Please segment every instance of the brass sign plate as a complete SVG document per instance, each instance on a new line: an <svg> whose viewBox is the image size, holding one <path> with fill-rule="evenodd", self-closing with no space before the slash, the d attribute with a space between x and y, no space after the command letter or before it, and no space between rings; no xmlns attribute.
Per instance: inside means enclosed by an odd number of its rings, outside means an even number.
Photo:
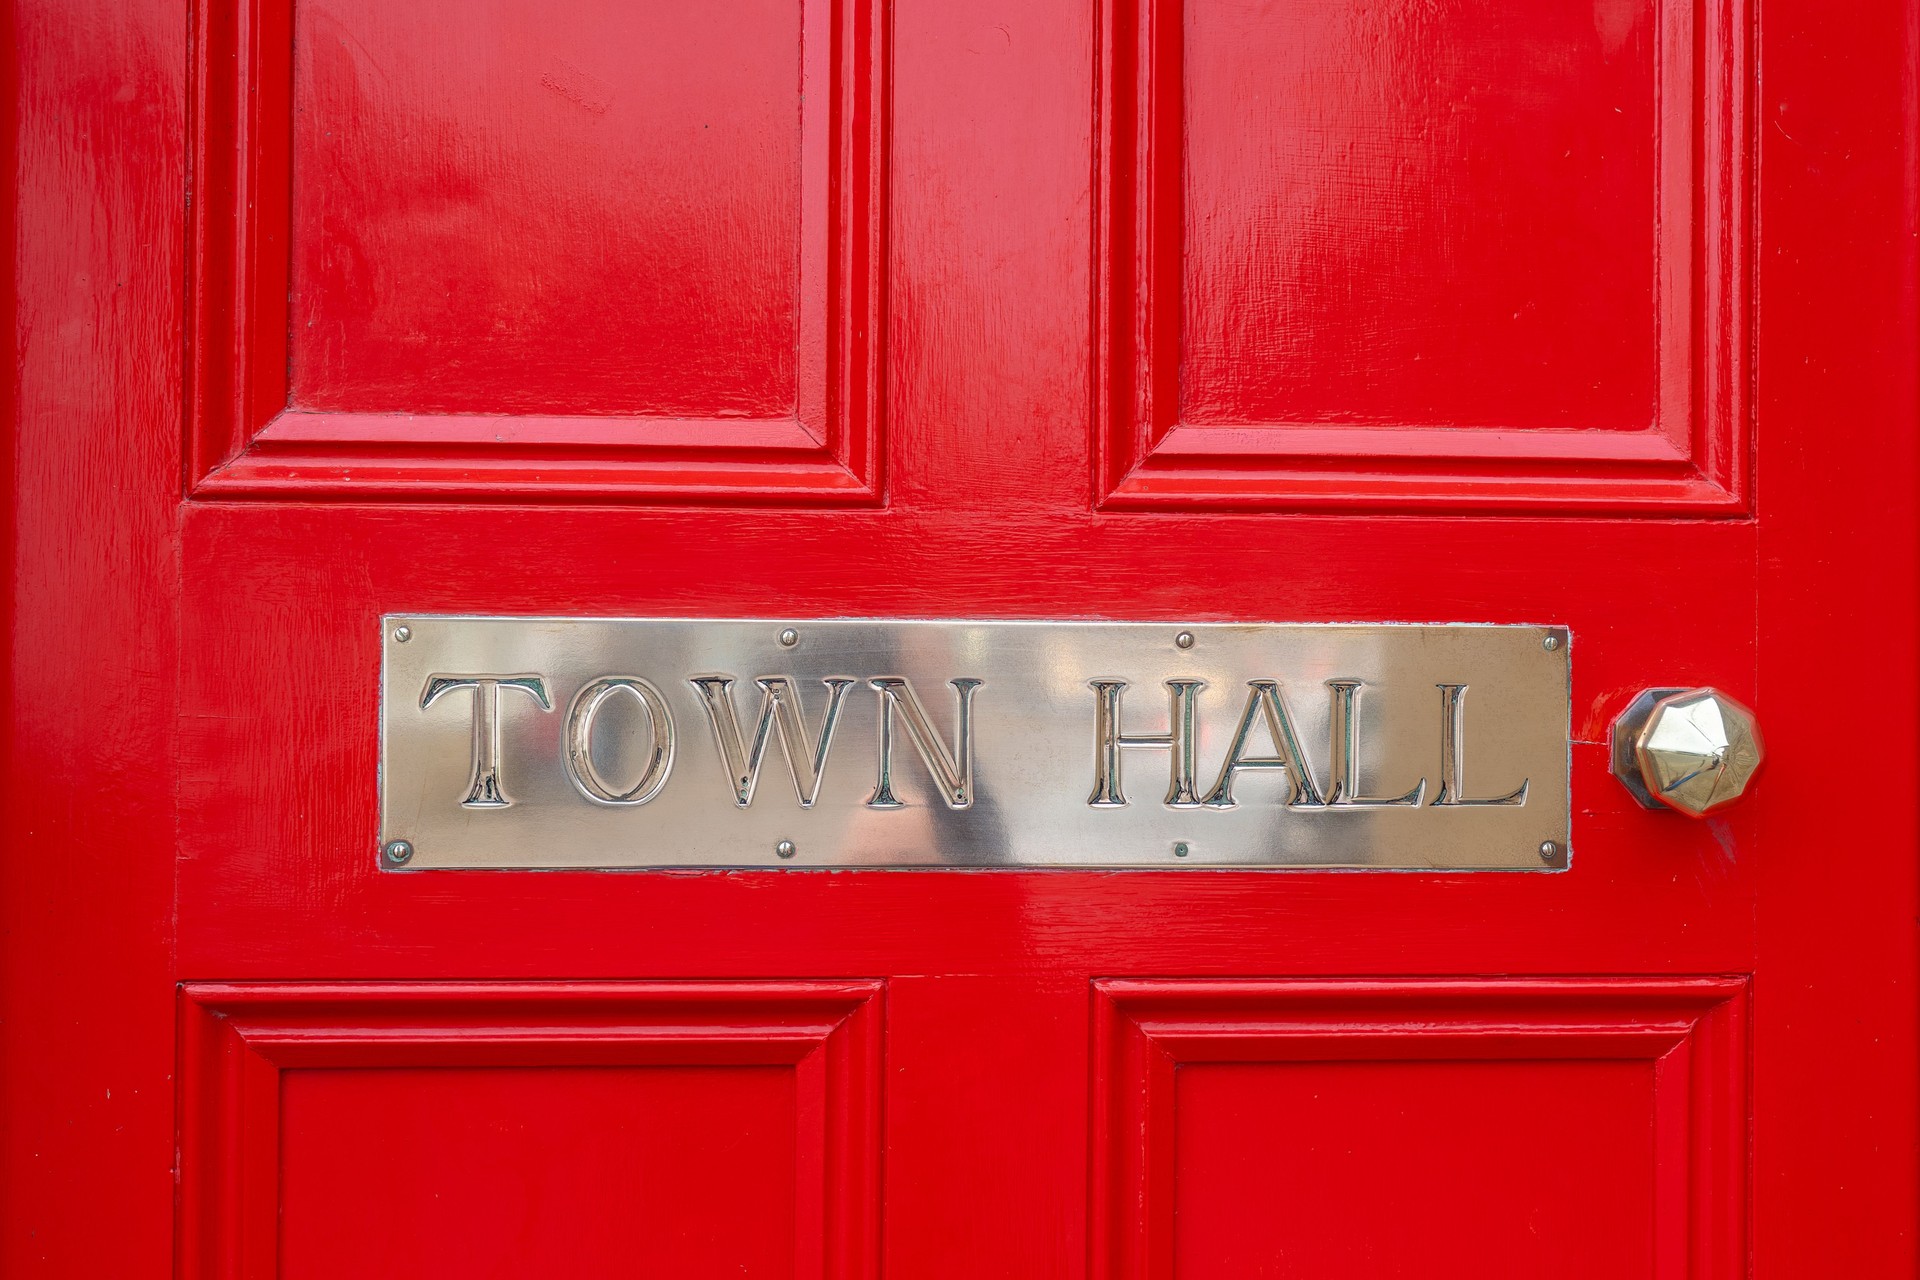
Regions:
<svg viewBox="0 0 1920 1280"><path fill-rule="evenodd" d="M1176 625L1097 622L583 619L395 615L382 620L381 863L386 869L935 867L1565 869L1569 834L1569 634L1560 627L1475 625Z"/></svg>

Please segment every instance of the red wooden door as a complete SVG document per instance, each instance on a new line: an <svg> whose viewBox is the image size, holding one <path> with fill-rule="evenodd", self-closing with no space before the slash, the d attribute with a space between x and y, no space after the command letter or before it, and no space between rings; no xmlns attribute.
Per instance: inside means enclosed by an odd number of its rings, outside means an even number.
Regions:
<svg viewBox="0 0 1920 1280"><path fill-rule="evenodd" d="M1905 0L1407 0L728 0L724 3L27 0L11 7L13 300L9 757L0 980L5 1275L114 1276L1898 1276L1916 1266L1915 839L1916 12ZM1551 622L1573 634L1572 867L1529 874L1205 870L390 873L378 861L380 617L407 611L515 616ZM1608 773L1607 725L1641 688L1718 685L1756 708L1774 759L1752 796L1704 823L1641 810Z"/></svg>

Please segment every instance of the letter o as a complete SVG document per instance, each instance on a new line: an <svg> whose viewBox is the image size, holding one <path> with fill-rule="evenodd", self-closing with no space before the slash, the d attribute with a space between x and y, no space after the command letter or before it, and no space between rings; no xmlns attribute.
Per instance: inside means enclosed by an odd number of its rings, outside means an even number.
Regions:
<svg viewBox="0 0 1920 1280"><path fill-rule="evenodd" d="M602 676L583 686L570 705L566 726L565 768L573 785L587 799L606 806L638 806L655 797L668 780L673 761L675 735L671 714L660 692L647 681L631 676ZM651 753L638 781L628 790L616 791L599 775L591 756L592 727L599 710L611 698L623 691L636 699L647 713L651 737Z"/></svg>

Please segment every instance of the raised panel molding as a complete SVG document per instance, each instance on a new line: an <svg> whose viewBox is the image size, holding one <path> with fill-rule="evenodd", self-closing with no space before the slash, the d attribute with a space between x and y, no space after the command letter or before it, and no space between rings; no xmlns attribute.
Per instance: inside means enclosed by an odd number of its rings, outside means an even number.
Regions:
<svg viewBox="0 0 1920 1280"><path fill-rule="evenodd" d="M1747 980L1737 977L1495 980L1097 980L1093 992L1090 1275L1105 1280L1165 1280L1173 1275L1176 1072L1187 1065L1230 1063L1641 1060L1651 1065L1654 1083L1655 1276L1732 1277L1746 1274L1747 1065Z"/></svg>
<svg viewBox="0 0 1920 1280"><path fill-rule="evenodd" d="M800 294L797 408L785 418L303 411L289 405L294 0L195 0L191 44L186 487L190 499L362 500L593 503L689 502L752 505L874 505L883 501L882 447L888 0L802 0Z"/></svg>
<svg viewBox="0 0 1920 1280"><path fill-rule="evenodd" d="M190 983L183 986L180 1275L200 1277L264 1277L278 1274L278 1222L282 1180L280 1104L283 1073L305 1069L362 1070L402 1067L787 1067L796 1077L796 1201L804 1209L795 1225L796 1274L815 1278L871 1276L877 1265L882 982L789 982L281 984Z"/></svg>
<svg viewBox="0 0 1920 1280"><path fill-rule="evenodd" d="M1185 174L1183 23L1188 0L1112 0L1103 5L1098 82L1094 359L1096 507L1103 510L1508 511L1542 514L1742 516L1749 509L1750 255L1749 0L1653 0L1657 191L1647 193L1656 225L1657 407L1645 428L1600 424L1560 427L1298 420L1190 423L1181 418Z"/></svg>

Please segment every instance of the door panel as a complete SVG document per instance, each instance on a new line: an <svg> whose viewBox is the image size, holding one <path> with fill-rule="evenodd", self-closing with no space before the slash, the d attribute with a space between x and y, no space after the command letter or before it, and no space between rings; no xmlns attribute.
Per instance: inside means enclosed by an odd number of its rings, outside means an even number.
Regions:
<svg viewBox="0 0 1920 1280"><path fill-rule="evenodd" d="M1149 200L1167 185L1169 230L1181 306L1177 418L1195 425L1276 422L1526 429L1645 430L1655 414L1660 330L1657 230L1686 258L1692 181L1683 164L1671 208L1662 208L1662 143L1685 155L1692 130L1691 5L1662 33L1660 4L1576 8L1475 3L1423 10L1367 5L1238 5L1189 0L1115 11L1149 27L1130 95L1152 92L1156 109L1180 112L1152 136L1145 155ZM1657 120L1659 102L1674 103L1672 118Z"/></svg>
<svg viewBox="0 0 1920 1280"><path fill-rule="evenodd" d="M735 3L678 10L593 3L395 6L351 0L271 0L239 6L200 0L193 32L195 92L189 124L194 164L191 482L203 497L623 501L690 497L759 503L856 502L874 497L886 68L874 56L885 3Z"/></svg>
<svg viewBox="0 0 1920 1280"><path fill-rule="evenodd" d="M820 1276L1411 1274L1894 1276L1915 1266L1915 638L1915 22L1907 1L1675 0L1401 6L1153 0L643 5L31 0L16 7L12 687L0 963L6 1275L231 1276L620 1270ZM1531 874L1127 871L384 872L378 858L380 616L407 614L1527 622L1572 633L1571 867ZM1705 823L1642 811L1608 774L1607 726L1641 688L1713 684L1756 706L1775 759L1753 797Z"/></svg>
<svg viewBox="0 0 1920 1280"><path fill-rule="evenodd" d="M1646 1063L1443 1063L1195 1067L1179 1072L1174 1108L1180 1119L1172 1166L1174 1259L1169 1274L1185 1277L1245 1277L1279 1257L1306 1274L1415 1274L1438 1268L1507 1274L1611 1277L1649 1274L1654 1217L1677 1206L1660 1203L1652 1186L1657 1162L1649 1120L1652 1070ZM1372 1198L1389 1186L1414 1192L1366 1233L1353 1231L1343 1207Z"/></svg>
<svg viewBox="0 0 1920 1280"><path fill-rule="evenodd" d="M184 994L182 1261L185 1274L323 1276L602 1274L640 1267L671 1275L868 1276L875 1258L883 987L873 983L186 985Z"/></svg>
<svg viewBox="0 0 1920 1280"><path fill-rule="evenodd" d="M1102 8L1099 330L1103 505L1112 508L1466 508L1624 513L1734 513L1747 507L1748 128L1744 97L1752 19L1743 0L1424 6L1242 4L1195 0L1119 0Z"/></svg>
<svg viewBox="0 0 1920 1280"><path fill-rule="evenodd" d="M1281 1262L1310 1274L1735 1275L1743 1273L1747 992L1741 979L1638 981L1564 979L1524 983L1101 981L1095 984L1094 1274L1132 1277L1247 1275Z"/></svg>
<svg viewBox="0 0 1920 1280"><path fill-rule="evenodd" d="M523 1275L554 1268L602 1271L625 1266L677 1274L793 1275L794 1115L790 1072L769 1068L539 1068L292 1071L283 1084L279 1242L286 1276Z"/></svg>
<svg viewBox="0 0 1920 1280"><path fill-rule="evenodd" d="M802 243L801 5L770 0L666 9L597 4L490 6L479 12L324 1L292 4L290 403L302 409L351 412L769 419L794 415ZM687 297L706 302L701 330L678 323Z"/></svg>

